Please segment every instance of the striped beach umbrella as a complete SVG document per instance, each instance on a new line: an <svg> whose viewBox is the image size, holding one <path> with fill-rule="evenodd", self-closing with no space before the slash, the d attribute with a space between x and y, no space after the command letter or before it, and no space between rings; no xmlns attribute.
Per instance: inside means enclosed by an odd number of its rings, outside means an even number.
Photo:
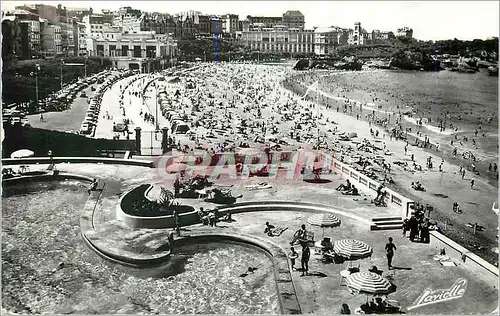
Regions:
<svg viewBox="0 0 500 316"><path fill-rule="evenodd" d="M388 294L394 291L394 286L385 278L375 273L369 272L359 272L349 275L346 279L346 285L351 292L355 293L370 294L377 295Z"/></svg>
<svg viewBox="0 0 500 316"><path fill-rule="evenodd" d="M336 241L334 245L334 251L339 255L348 259L353 260L368 257L370 257L373 251L372 247L369 246L364 242L352 239L341 239L343 240Z"/></svg>
<svg viewBox="0 0 500 316"><path fill-rule="evenodd" d="M324 213L320 214L315 214L308 218L307 222L308 224L323 227L333 227L340 226L341 222L337 217L332 214L327 213Z"/></svg>

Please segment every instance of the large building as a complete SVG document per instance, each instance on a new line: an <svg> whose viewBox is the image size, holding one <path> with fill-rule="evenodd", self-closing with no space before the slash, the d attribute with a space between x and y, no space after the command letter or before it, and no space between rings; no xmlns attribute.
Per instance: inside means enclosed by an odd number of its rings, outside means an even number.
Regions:
<svg viewBox="0 0 500 316"><path fill-rule="evenodd" d="M294 30L278 26L273 28L266 28L256 31L246 31L242 32L241 40L250 50L266 53L283 53L309 55L314 53L314 30Z"/></svg>
<svg viewBox="0 0 500 316"><path fill-rule="evenodd" d="M257 16L253 16L247 15L247 19L249 23L250 32L251 31L255 29L272 28L276 26L283 26L283 17L275 17Z"/></svg>
<svg viewBox="0 0 500 316"><path fill-rule="evenodd" d="M82 21L85 25L85 29L87 38L103 38L104 31L110 27L110 24L106 22L106 19L104 15L92 14L90 14L83 17Z"/></svg>
<svg viewBox="0 0 500 316"><path fill-rule="evenodd" d="M122 27L124 23L126 26L134 21L136 21L140 16L141 18L141 10L135 9L130 8L132 7L123 7L118 10L112 13L113 17L112 24L114 26Z"/></svg>
<svg viewBox="0 0 500 316"><path fill-rule="evenodd" d="M283 24L284 25L289 28L296 28L300 30L303 30L305 26L305 18L303 14L299 11L295 10L291 10L284 13L282 18Z"/></svg>
<svg viewBox="0 0 500 316"><path fill-rule="evenodd" d="M144 73L166 68L171 63L175 62L177 54L177 45L169 35L157 35L153 32L140 31L136 33L116 33L113 38L94 37L89 39L87 43L87 49L89 56L104 57L110 59L113 66L122 69L128 69L139 70Z"/></svg>
<svg viewBox="0 0 500 316"><path fill-rule="evenodd" d="M360 22L355 22L354 25L354 29L349 32L349 36L348 43L350 45L363 45L364 43L365 38L364 34L366 33L362 28Z"/></svg>
<svg viewBox="0 0 500 316"><path fill-rule="evenodd" d="M6 16L2 18L2 57L4 60L14 58L28 59L32 57L31 50L31 23L20 23L13 14L10 16Z"/></svg>
<svg viewBox="0 0 500 316"><path fill-rule="evenodd" d="M20 26L24 31L28 30L29 34L28 38L23 38L23 43L29 45L23 51L21 55L24 56L21 58L30 58L35 55L37 55L41 48L41 34L40 19L39 15L30 11L19 9L15 9L14 11L6 13L5 17L9 17L9 19L15 19ZM23 24L28 24L27 26Z"/></svg>
<svg viewBox="0 0 500 316"><path fill-rule="evenodd" d="M368 32L364 29L362 27L360 22L355 22L354 29L349 29L348 34L348 38L347 45L365 45L369 44L382 43L395 38L394 33L390 31L386 31L374 30L372 32Z"/></svg>
<svg viewBox="0 0 500 316"><path fill-rule="evenodd" d="M73 24L73 18L68 13L65 7L60 4L56 6L41 4L31 4L15 7L18 9L27 11L38 16L46 22L48 22L42 25L57 25L61 28L60 36L61 34L61 49L60 53L56 53L57 55L61 54L65 56L71 56L75 55L75 48ZM47 46L51 49L55 47L53 42L45 44L45 48L43 48L43 36L40 36L40 49L45 52L44 55L47 56ZM46 34L51 34L53 30L48 30L45 35L45 36L50 42L52 37ZM31 28L34 37L36 36L37 28L34 24ZM39 34L44 34L43 26L38 29Z"/></svg>
<svg viewBox="0 0 500 316"><path fill-rule="evenodd" d="M198 13L195 17L195 24L197 25L198 31L198 35L203 36L210 36L211 32L212 23L211 18L211 16Z"/></svg>
<svg viewBox="0 0 500 316"><path fill-rule="evenodd" d="M372 39L373 43L379 43L384 42L388 40L393 39L395 38L394 33L390 31L386 31L374 30L372 32Z"/></svg>
<svg viewBox="0 0 500 316"><path fill-rule="evenodd" d="M87 54L87 39L86 24L81 22L75 22L74 26L75 42L76 51L75 55L80 56L86 56Z"/></svg>
<svg viewBox="0 0 500 316"><path fill-rule="evenodd" d="M413 31L411 28L407 27L398 28L395 36L399 38L404 38L411 39L413 36Z"/></svg>
<svg viewBox="0 0 500 316"><path fill-rule="evenodd" d="M246 21L239 30L244 31L257 31L259 30L277 27L285 27L291 29L304 30L305 24L305 18L303 14L299 11L295 10L289 10L280 17L262 16L252 16L248 15Z"/></svg>
<svg viewBox="0 0 500 316"><path fill-rule="evenodd" d="M321 55L319 56L329 55L333 53L336 48L340 45L341 36L343 31L331 26L330 28L316 28L314 31L314 51L315 55Z"/></svg>
<svg viewBox="0 0 500 316"><path fill-rule="evenodd" d="M62 54L63 52L62 45L61 26L52 23L46 19L42 19L42 44L41 55L47 57L54 57Z"/></svg>
<svg viewBox="0 0 500 316"><path fill-rule="evenodd" d="M222 33L232 35L232 36L236 34L236 32L240 31L239 26L239 16L235 14L226 14L219 17L222 21Z"/></svg>
<svg viewBox="0 0 500 316"><path fill-rule="evenodd" d="M140 30L140 24L139 19L142 14L140 10L134 9L130 7L122 7L117 11L113 13L113 19L111 25L113 26L122 28L124 32L131 32Z"/></svg>

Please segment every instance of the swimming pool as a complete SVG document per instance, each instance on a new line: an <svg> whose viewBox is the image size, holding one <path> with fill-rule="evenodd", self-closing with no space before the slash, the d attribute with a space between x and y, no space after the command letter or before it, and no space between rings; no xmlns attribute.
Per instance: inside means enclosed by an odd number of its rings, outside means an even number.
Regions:
<svg viewBox="0 0 500 316"><path fill-rule="evenodd" d="M88 195L85 187L76 181L42 182L11 186L4 188L2 199L3 212L2 231L2 304L6 311L28 313L217 313L275 314L280 312L271 260L260 250L236 244L215 243L186 246L175 250L171 260L164 266L152 269L142 270L131 269L104 261L85 245L80 237L79 217ZM259 268L253 273L244 275L249 266Z"/></svg>

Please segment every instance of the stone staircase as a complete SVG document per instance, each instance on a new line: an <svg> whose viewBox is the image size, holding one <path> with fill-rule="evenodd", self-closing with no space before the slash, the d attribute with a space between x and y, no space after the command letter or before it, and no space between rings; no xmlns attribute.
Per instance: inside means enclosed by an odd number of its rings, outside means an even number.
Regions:
<svg viewBox="0 0 500 316"><path fill-rule="evenodd" d="M370 225L370 230L389 230L402 229L403 225L403 221L402 217L375 217L377 218L372 218L373 225Z"/></svg>

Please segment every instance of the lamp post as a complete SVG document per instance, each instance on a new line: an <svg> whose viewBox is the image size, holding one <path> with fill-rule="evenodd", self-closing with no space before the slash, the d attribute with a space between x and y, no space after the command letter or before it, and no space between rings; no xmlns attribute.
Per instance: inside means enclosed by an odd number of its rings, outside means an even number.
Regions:
<svg viewBox="0 0 500 316"><path fill-rule="evenodd" d="M319 116L320 112L319 95L319 78L316 87L316 95L317 113L317 119L316 117L317 129L318 136L317 143L317 148L319 151L320 143L320 131Z"/></svg>
<svg viewBox="0 0 500 316"><path fill-rule="evenodd" d="M62 90L63 86L63 69L64 61L65 60L61 59L60 70L60 87Z"/></svg>
<svg viewBox="0 0 500 316"><path fill-rule="evenodd" d="M173 59L173 47L170 47L169 50L170 56L170 60L171 68L172 68L174 64Z"/></svg>
<svg viewBox="0 0 500 316"><path fill-rule="evenodd" d="M84 63L84 75L85 79L87 76L87 67L86 65L87 59L89 57L85 56Z"/></svg>
<svg viewBox="0 0 500 316"><path fill-rule="evenodd" d="M159 120L158 113L158 91L156 82L154 82L155 94L156 113L155 124L156 122L156 131L160 130L159 129L159 125L158 120Z"/></svg>
<svg viewBox="0 0 500 316"><path fill-rule="evenodd" d="M38 107L39 101L38 83L38 73L40 70L40 65L38 64L34 65L36 66L35 71L36 87L36 107Z"/></svg>

